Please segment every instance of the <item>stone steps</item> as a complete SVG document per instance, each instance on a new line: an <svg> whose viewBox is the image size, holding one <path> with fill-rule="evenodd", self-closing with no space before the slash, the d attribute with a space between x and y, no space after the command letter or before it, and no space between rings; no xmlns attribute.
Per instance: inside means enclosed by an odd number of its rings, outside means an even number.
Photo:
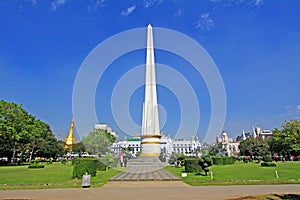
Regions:
<svg viewBox="0 0 300 200"><path fill-rule="evenodd" d="M110 181L181 181L181 179L161 167L149 166L134 166L127 170L111 178Z"/></svg>
<svg viewBox="0 0 300 200"><path fill-rule="evenodd" d="M163 167L161 166L166 166L167 164L160 161L158 157L139 157L135 159L130 159L128 162L127 166L159 166Z"/></svg>

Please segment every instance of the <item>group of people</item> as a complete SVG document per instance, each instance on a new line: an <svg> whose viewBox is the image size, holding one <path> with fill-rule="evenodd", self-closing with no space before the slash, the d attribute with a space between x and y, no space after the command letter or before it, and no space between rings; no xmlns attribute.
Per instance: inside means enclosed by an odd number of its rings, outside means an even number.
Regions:
<svg viewBox="0 0 300 200"><path fill-rule="evenodd" d="M121 167L126 167L127 166L128 158L129 157L125 156L121 155L119 158L119 163Z"/></svg>

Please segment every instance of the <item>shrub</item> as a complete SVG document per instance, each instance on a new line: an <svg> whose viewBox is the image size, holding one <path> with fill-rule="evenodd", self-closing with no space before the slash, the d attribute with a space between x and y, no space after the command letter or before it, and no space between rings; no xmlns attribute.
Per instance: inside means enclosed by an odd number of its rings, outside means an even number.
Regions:
<svg viewBox="0 0 300 200"><path fill-rule="evenodd" d="M213 162L211 157L210 156L207 156L203 157L203 158L206 164L207 162L208 166L211 166Z"/></svg>
<svg viewBox="0 0 300 200"><path fill-rule="evenodd" d="M267 162L272 162L272 161L271 157L267 155L268 156L264 156L262 159L262 161Z"/></svg>
<svg viewBox="0 0 300 200"><path fill-rule="evenodd" d="M64 157L61 161L61 163L65 165L67 161L66 157L65 159Z"/></svg>
<svg viewBox="0 0 300 200"><path fill-rule="evenodd" d="M201 172L203 171L201 165L200 167L199 162L200 160L198 159L186 159L184 163L186 173L187 172ZM204 162L203 158L202 161Z"/></svg>
<svg viewBox="0 0 300 200"><path fill-rule="evenodd" d="M223 165L223 158L219 156L214 156L213 158L212 156L212 161L213 165Z"/></svg>
<svg viewBox="0 0 300 200"><path fill-rule="evenodd" d="M28 167L28 169L35 169L40 168L44 168L44 165L34 164L30 164Z"/></svg>
<svg viewBox="0 0 300 200"><path fill-rule="evenodd" d="M109 165L108 159L104 158L100 158L102 159L98 159L96 163L96 170L103 171L105 171L107 166Z"/></svg>
<svg viewBox="0 0 300 200"><path fill-rule="evenodd" d="M52 158L51 160L50 158L46 160L47 164L52 164Z"/></svg>
<svg viewBox="0 0 300 200"><path fill-rule="evenodd" d="M96 171L98 163L101 163L95 158L76 158L72 160L74 165L72 178L82 178L83 175L86 174L86 173L91 175L92 176L96 176Z"/></svg>
<svg viewBox="0 0 300 200"><path fill-rule="evenodd" d="M276 163L270 162L263 162L262 161L261 166L266 167L276 167Z"/></svg>
<svg viewBox="0 0 300 200"><path fill-rule="evenodd" d="M223 164L225 165L230 164L234 164L235 160L233 157L223 157Z"/></svg>
<svg viewBox="0 0 300 200"><path fill-rule="evenodd" d="M243 162L248 163L248 162L252 162L253 161L252 158L244 157L243 160Z"/></svg>

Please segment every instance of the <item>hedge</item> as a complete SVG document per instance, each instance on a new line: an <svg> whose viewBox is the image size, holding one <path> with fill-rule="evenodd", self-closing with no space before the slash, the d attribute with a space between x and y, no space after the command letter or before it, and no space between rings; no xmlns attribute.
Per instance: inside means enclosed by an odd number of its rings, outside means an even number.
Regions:
<svg viewBox="0 0 300 200"><path fill-rule="evenodd" d="M76 158L72 160L72 164L74 165L72 178L83 178L81 177L85 174L89 174L92 176L96 176L96 171L98 163L101 163L95 158Z"/></svg>
<svg viewBox="0 0 300 200"><path fill-rule="evenodd" d="M184 165L185 167L185 171L188 172L201 172L203 171L201 166L197 163L199 163L199 159L185 159Z"/></svg>
<svg viewBox="0 0 300 200"><path fill-rule="evenodd" d="M34 164L30 164L28 167L28 169L35 169L40 168L44 168L44 165Z"/></svg>
<svg viewBox="0 0 300 200"><path fill-rule="evenodd" d="M264 156L262 159L262 161L267 162L272 162L272 161L271 157L267 155L268 156Z"/></svg>
<svg viewBox="0 0 300 200"><path fill-rule="evenodd" d="M234 164L235 160L234 157L226 157L214 156L216 157L212 157L212 161L213 165L221 165Z"/></svg>
<svg viewBox="0 0 300 200"><path fill-rule="evenodd" d="M270 162L263 162L262 161L261 166L266 167L276 167L276 163Z"/></svg>

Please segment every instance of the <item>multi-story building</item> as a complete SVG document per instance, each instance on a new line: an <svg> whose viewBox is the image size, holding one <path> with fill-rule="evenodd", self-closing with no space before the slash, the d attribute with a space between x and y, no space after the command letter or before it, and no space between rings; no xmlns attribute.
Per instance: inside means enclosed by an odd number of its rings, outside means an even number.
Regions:
<svg viewBox="0 0 300 200"><path fill-rule="evenodd" d="M170 136L171 135L162 135L161 140L161 152L169 156L173 153L189 155L193 155L198 151L196 150L200 150L201 146L200 140L196 137L195 137L190 140L182 139L172 140ZM140 137L128 138L128 140L125 136L124 140L113 143L112 147L110 148L117 154L118 154L122 152L122 150L130 150L131 153L134 154L141 151L141 141Z"/></svg>
<svg viewBox="0 0 300 200"><path fill-rule="evenodd" d="M234 142L232 138L228 136L227 132L225 131L223 131L220 137L217 138L217 143L222 145L220 146L222 146L219 152L224 156L235 156L239 155L240 149L239 151L239 146L240 142Z"/></svg>

